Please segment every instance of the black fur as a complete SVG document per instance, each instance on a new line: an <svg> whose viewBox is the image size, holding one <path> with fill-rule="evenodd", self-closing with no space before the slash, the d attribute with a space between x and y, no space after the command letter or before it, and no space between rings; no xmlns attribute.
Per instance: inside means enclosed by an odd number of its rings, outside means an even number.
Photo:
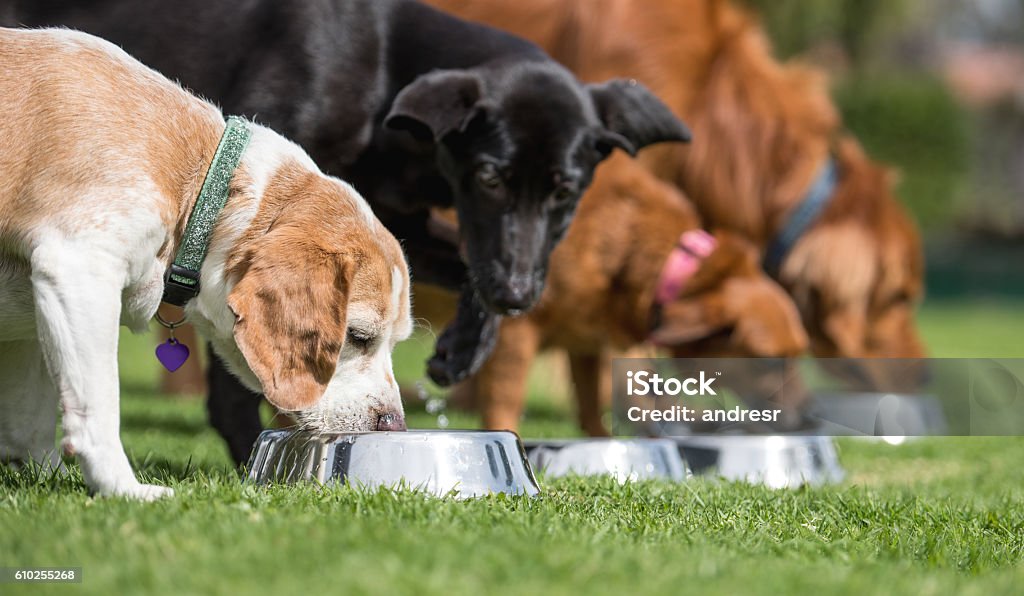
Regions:
<svg viewBox="0 0 1024 596"><path fill-rule="evenodd" d="M409 0L0 0L0 13L8 25L59 25L84 30L119 44L138 59L220 105L225 112L250 116L301 144L325 171L348 180L369 200L378 216L404 243L416 279L463 290L456 322L443 334L428 370L435 382L446 385L467 377L483 360L493 345L498 315L528 310L540 296L550 253L566 231L582 191L589 185L595 166L616 147L632 153L650 143L688 140L688 130L642 86L622 81L585 86L531 43L488 27L463 21ZM257 398L238 398L245 390L214 361L211 377L211 421L229 440L234 459L242 461L258 431ZM457 247L429 235L426 225L428 209L455 206L468 257L466 265L459 260ZM244 416L229 415L240 403L253 410Z"/></svg>

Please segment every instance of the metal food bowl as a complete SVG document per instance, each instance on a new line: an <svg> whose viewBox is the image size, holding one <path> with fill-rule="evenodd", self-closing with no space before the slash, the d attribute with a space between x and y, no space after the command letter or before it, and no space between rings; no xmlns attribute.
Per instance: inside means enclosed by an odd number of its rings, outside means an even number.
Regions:
<svg viewBox="0 0 1024 596"><path fill-rule="evenodd" d="M808 414L819 426L820 434L889 437L940 435L946 431L947 425L941 404L936 398L926 395L883 393L837 393L825 394L819 393L815 397Z"/></svg>
<svg viewBox="0 0 1024 596"><path fill-rule="evenodd" d="M439 496L450 496L462 499L501 493L534 496L540 491L517 435L511 432L463 431L426 431L313 434L284 430L272 430L261 433L250 458L248 479L256 483L291 483L311 481L323 484L342 483L371 489L404 487Z"/></svg>
<svg viewBox="0 0 1024 596"><path fill-rule="evenodd" d="M763 484L772 488L790 488L806 485L818 486L838 482L843 479L844 473L839 463L834 441L831 437L796 435L773 436L707 435L695 435L676 439L679 450L692 469L701 474L719 476L728 480Z"/></svg>
<svg viewBox="0 0 1024 596"><path fill-rule="evenodd" d="M551 477L570 475L592 476L597 475L611 475L621 482L651 479L685 480L691 476L690 471L674 442L666 439L583 439L577 440L542 441L526 441L524 445L530 461L536 469Z"/></svg>

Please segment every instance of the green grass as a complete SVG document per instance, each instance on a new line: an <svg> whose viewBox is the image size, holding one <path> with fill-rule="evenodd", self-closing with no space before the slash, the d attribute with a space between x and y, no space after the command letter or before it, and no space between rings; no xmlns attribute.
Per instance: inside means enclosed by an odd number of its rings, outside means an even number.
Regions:
<svg viewBox="0 0 1024 596"><path fill-rule="evenodd" d="M970 302L968 307L961 301L938 301L929 303L919 313L918 322L931 355L935 357L954 358L988 357L995 358L1024 358L1024 302L1004 300L979 300Z"/></svg>
<svg viewBox="0 0 1024 596"><path fill-rule="evenodd" d="M694 592L713 594L821 591L852 593L992 594L1017 592L1024 576L1024 438L926 438L897 447L848 439L839 444L848 481L835 487L781 491L700 479L686 484L644 483L621 486L604 479L542 480L544 495L537 499L494 497L459 503L412 494L374 493L311 486L258 488L240 483L198 400L173 400L154 393L149 338L126 338L123 347L123 440L141 477L175 487L176 497L152 504L89 498L76 469L66 479L0 469L0 566L81 566L85 577L82 585L0 586L0 593L316 593L661 593ZM950 304L927 309L921 321L934 353L985 347L999 353L970 354L1012 356L1024 316L1012 304L972 311ZM537 374L524 435L573 434L566 400L544 400L543 375ZM400 368L415 379L423 346L404 346ZM994 334L990 342L966 344L963 336L973 328ZM434 417L413 411L413 426L432 426ZM460 415L453 425L473 425L474 418Z"/></svg>

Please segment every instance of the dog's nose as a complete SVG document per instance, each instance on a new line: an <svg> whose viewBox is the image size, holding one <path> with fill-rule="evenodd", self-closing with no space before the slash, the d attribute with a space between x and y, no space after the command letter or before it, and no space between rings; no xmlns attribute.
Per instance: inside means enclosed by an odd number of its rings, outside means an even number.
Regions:
<svg viewBox="0 0 1024 596"><path fill-rule="evenodd" d="M406 431L407 429L406 423L403 415L399 413L387 413L379 415L376 427L376 431Z"/></svg>

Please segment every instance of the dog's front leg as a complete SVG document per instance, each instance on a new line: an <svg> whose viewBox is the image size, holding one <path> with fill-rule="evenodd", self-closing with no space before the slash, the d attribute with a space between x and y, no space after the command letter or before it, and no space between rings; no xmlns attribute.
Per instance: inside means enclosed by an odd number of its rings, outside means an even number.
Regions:
<svg viewBox="0 0 1024 596"><path fill-rule="evenodd" d="M31 260L36 322L45 362L59 392L63 414L63 446L65 453L77 455L86 482L92 491L101 495L120 496L149 500L171 494L171 489L138 483L119 438L119 384L117 362L117 349L121 294L125 282L124 265L109 255L87 250L68 242L52 241L34 249Z"/></svg>
<svg viewBox="0 0 1024 596"><path fill-rule="evenodd" d="M428 363L428 374L434 382L441 386L448 386L459 382L474 374L488 358L496 343L501 317L487 311L472 288L468 284L461 292L455 318L444 331L436 343L435 354Z"/></svg>

